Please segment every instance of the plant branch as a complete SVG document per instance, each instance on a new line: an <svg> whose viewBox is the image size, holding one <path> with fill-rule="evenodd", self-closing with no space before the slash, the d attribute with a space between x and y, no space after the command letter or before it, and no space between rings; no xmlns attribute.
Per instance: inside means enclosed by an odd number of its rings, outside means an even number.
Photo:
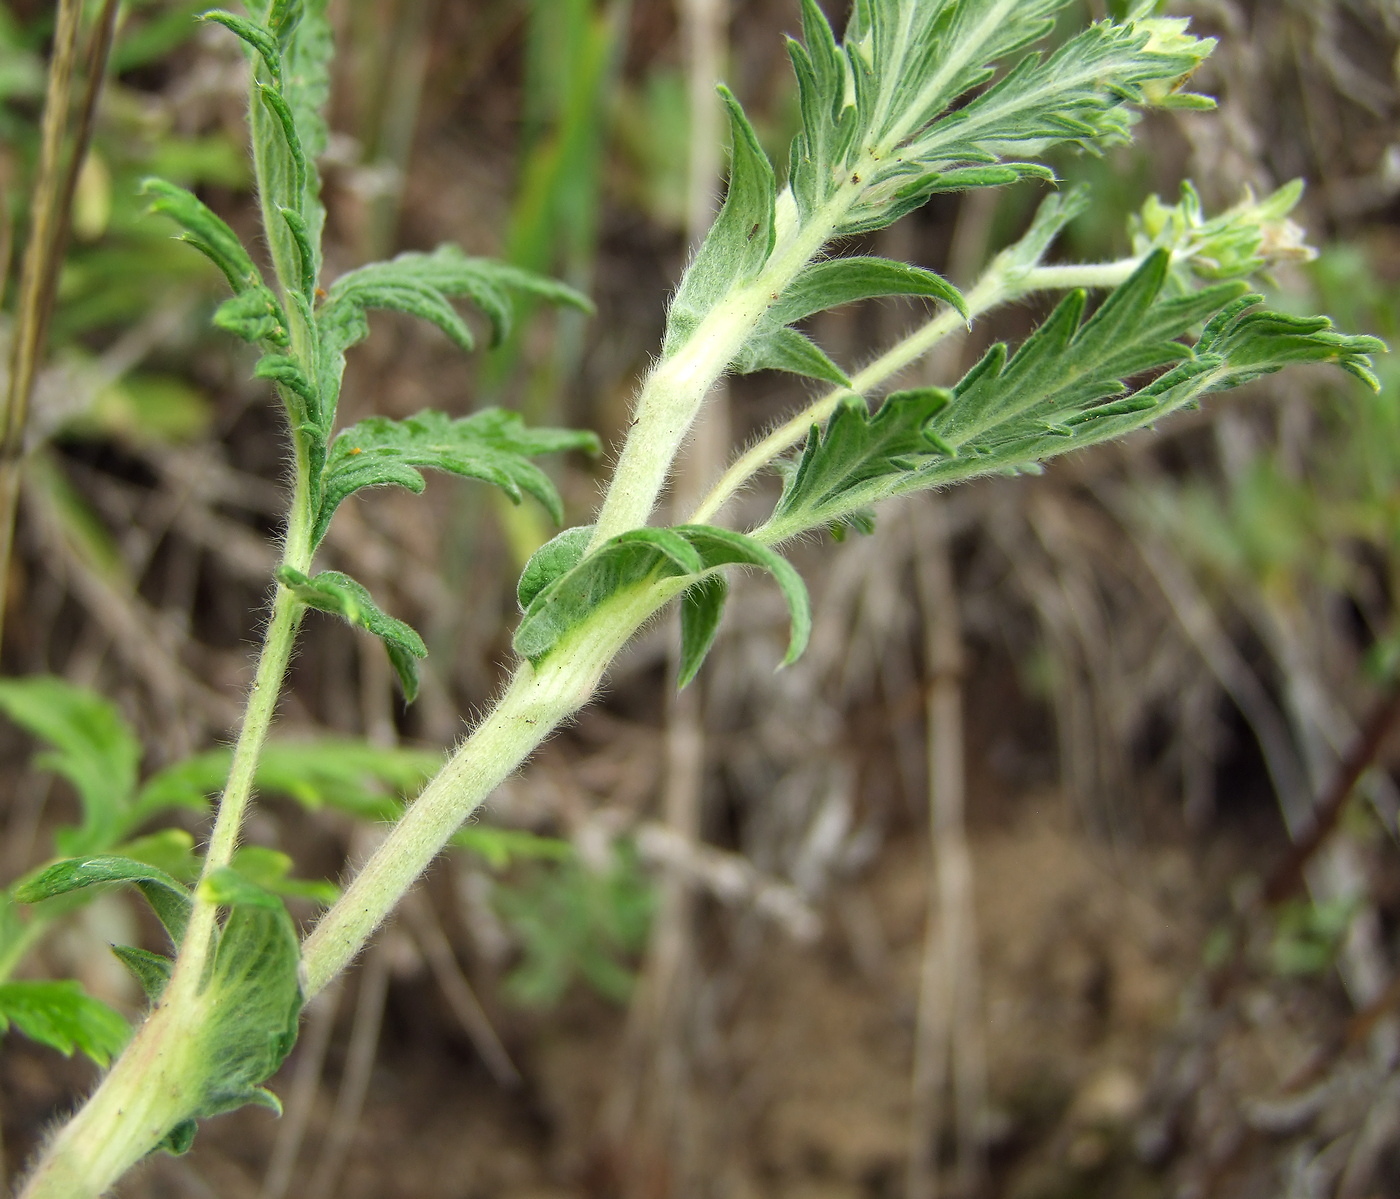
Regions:
<svg viewBox="0 0 1400 1199"><path fill-rule="evenodd" d="M234 751L227 783L220 799L201 874L201 881L230 864L251 796L259 758L274 716L305 606L292 590L279 583L276 587L272 608ZM313 554L310 537L310 469L300 431L290 431L296 448L293 486L282 565L304 573L309 570ZM198 887L189 926L177 960L176 979L195 986L202 977L217 915L217 905L201 897ZM302 326L294 323L294 332Z"/></svg>
<svg viewBox="0 0 1400 1199"><path fill-rule="evenodd" d="M778 457L801 442L814 426L829 418L843 397L853 394L866 395L879 390L965 324L961 314L948 308L895 345L851 379L851 387L834 389L780 425L740 456L729 468L689 519L695 524L711 521L732 497ZM1143 259L1131 258L1109 263L1038 266L1026 271L1011 271L1004 259L994 262L966 295L969 322L995 308L1040 291L1114 288L1129 278Z"/></svg>
<svg viewBox="0 0 1400 1199"><path fill-rule="evenodd" d="M522 663L499 701L411 805L340 898L324 915L303 945L304 990L309 1000L345 968L471 813L557 728L592 697L607 666L640 626L684 588L684 582L672 579L644 584L613 595L536 665Z"/></svg>
<svg viewBox="0 0 1400 1199"><path fill-rule="evenodd" d="M654 368L636 399L632 425L597 520L589 548L590 552L618 534L646 523L670 475L672 463L713 385L725 372L766 311L825 246L861 193L858 185L848 185L840 189L819 214L783 238L756 279L738 289L704 318L681 348ZM779 199L779 212L796 207L788 191Z"/></svg>

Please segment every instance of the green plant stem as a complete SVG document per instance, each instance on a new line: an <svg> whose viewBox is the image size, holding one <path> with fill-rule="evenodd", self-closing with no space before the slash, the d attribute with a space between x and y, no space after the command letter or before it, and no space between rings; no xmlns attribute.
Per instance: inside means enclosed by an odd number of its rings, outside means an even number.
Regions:
<svg viewBox="0 0 1400 1199"><path fill-rule="evenodd" d="M828 419L844 396L873 394L964 325L964 318L956 311L946 310L900 341L851 379L850 388L836 388L774 429L736 459L689 518L691 523L709 523L728 501L755 476L808 435L813 427ZM966 295L969 321L995 308L1040 291L1113 288L1124 282L1141 263L1140 257L1101 264L1073 264L1036 267L1028 271L1008 271L1004 262L994 262Z"/></svg>
<svg viewBox="0 0 1400 1199"><path fill-rule="evenodd" d="M4 952L0 956L0 982L8 981L14 970L27 954L49 929L55 918L37 910L24 925L22 929L6 946ZM3 902L14 902L7 898Z"/></svg>
<svg viewBox="0 0 1400 1199"><path fill-rule="evenodd" d="M52 1143L22 1193L22 1199L87 1199L101 1194L154 1147L188 1111L187 1087L198 1072L185 1050L204 1014L196 1003L214 938L218 906L200 897L199 889L167 990L96 1091ZM242 724L204 862L203 877L230 863L251 796L257 763L274 714L304 607L288 589L278 585ZM283 562L304 571L310 565L306 464L300 453Z"/></svg>
<svg viewBox="0 0 1400 1199"><path fill-rule="evenodd" d="M308 1000L343 970L470 814L556 728L591 699L608 664L645 621L684 588L684 581L668 580L636 586L613 597L571 633L539 665L521 664L498 703L411 805L337 902L327 911L303 945L304 984Z"/></svg>
<svg viewBox="0 0 1400 1199"><path fill-rule="evenodd" d="M189 1053L192 1030L182 1022L190 1008L165 1001L158 1004L91 1098L57 1134L20 1193L20 1199L95 1199L106 1192L124 1173L152 1150L184 1114L189 1077L198 1077Z"/></svg>
<svg viewBox="0 0 1400 1199"><path fill-rule="evenodd" d="M304 943L303 954L308 998L318 992L345 967L468 816L557 727L590 698L610 661L637 629L684 586L669 580L617 596L571 634L539 666L521 665L499 702L435 777ZM992 266L967 298L973 316L1035 291L1081 286L1110 287L1129 277L1139 260L1116 263L1011 271L1004 262ZM806 435L812 424L826 418L848 389L840 389L821 399L775 431L740 459L696 512L696 522L707 520L754 474ZM964 323L958 312L945 311L885 353L852 380L856 390L874 390L910 365ZM693 356L682 353L658 367L642 393L645 401L682 406L679 394L663 397L661 389L676 386L676 374L662 375L664 368L679 362L698 372L699 349ZM645 520L656 493L647 496L645 482L612 510ZM635 429L616 476L622 480L641 443ZM670 427L676 443L658 443L658 456L677 445L684 432L657 421L648 438ZM702 344L712 349L711 364L720 356L713 348L726 343L713 328ZM741 304L734 305L720 324L738 320Z"/></svg>
<svg viewBox="0 0 1400 1199"><path fill-rule="evenodd" d="M225 788L220 798L201 873L201 880L230 864L252 792L257 766L275 711L305 606L292 592L278 583L255 675L249 693ZM309 537L309 471L304 454L298 446L294 489L282 562L304 573L310 568L312 553ZM217 906L200 898L197 887L194 910L177 961L172 987L184 980L195 986L201 978L213 933Z"/></svg>
<svg viewBox="0 0 1400 1199"><path fill-rule="evenodd" d="M766 265L754 280L736 289L702 320L683 345L655 366L637 397L632 425L594 528L590 551L618 534L646 523L671 472L672 464L708 393L739 352L765 311L783 294L799 273L818 255L862 193L859 186L848 184L827 204L820 215L799 226L792 194L784 190L778 201L778 241Z"/></svg>

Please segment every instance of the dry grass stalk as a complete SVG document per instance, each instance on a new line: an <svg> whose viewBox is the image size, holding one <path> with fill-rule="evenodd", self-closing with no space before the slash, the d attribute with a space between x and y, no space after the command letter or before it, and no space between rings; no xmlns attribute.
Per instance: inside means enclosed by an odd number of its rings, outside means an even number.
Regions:
<svg viewBox="0 0 1400 1199"><path fill-rule="evenodd" d="M966 1196L976 1193L983 1172L979 1128L986 1090L984 1055L981 1040L976 932L972 900L973 867L965 830L966 779L963 754L963 643L947 524L938 506L931 515L920 514L923 537L914 539L918 589L925 625L930 848L932 864L911 1088L910 1147L906 1185L906 1199L934 1199L939 1193L938 1148L945 1090L952 1081L956 1132L955 1194Z"/></svg>
<svg viewBox="0 0 1400 1199"><path fill-rule="evenodd" d="M116 0L104 0L91 35L85 87L78 105L76 122L70 131L83 10L80 0L60 0L42 122L40 155L30 207L28 237L22 265L17 314L10 351L9 374L0 421L0 585L8 577L31 397L45 346L77 181L91 138L94 119L114 35L118 6ZM4 603L0 601L0 632L3 636Z"/></svg>
<svg viewBox="0 0 1400 1199"><path fill-rule="evenodd" d="M650 943L628 1025L628 1057L635 1067L624 1074L611 1122L613 1142L629 1146L623 1157L625 1193L640 1197L651 1192L657 1177L667 1176L669 1193L682 1199L697 1192L695 1136L686 1117L691 1083L689 1046L696 972L693 941L694 880L679 869L666 869L662 876ZM722 110L714 88L727 54L728 0L679 0L691 127L688 165L687 244L698 245L713 220L722 169ZM671 690L667 711L662 803L665 828L687 845L700 843L706 744L703 723L704 680L696 680L684 691ZM700 501L729 454L730 435L727 391L722 381L711 395L693 433L675 483L673 502L679 521ZM680 660L673 649L670 676L675 678Z"/></svg>

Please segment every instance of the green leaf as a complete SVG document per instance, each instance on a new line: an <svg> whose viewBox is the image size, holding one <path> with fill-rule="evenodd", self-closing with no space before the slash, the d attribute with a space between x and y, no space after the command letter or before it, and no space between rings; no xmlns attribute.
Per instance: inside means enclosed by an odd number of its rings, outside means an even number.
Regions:
<svg viewBox="0 0 1400 1199"><path fill-rule="evenodd" d="M956 456L956 449L930 431L929 422L952 401L952 394L942 389L927 388L895 393L887 398L873 418L864 399L858 396L844 397L823 432L815 430L786 490L779 511L788 511L800 505L820 508L836 504L849 492L872 479L903 471L909 459L934 454Z"/></svg>
<svg viewBox="0 0 1400 1199"><path fill-rule="evenodd" d="M739 103L725 87L719 90L728 112L732 134L731 170L728 191L722 209L686 273L670 308L663 354L669 356L688 340L691 332L710 311L735 288L756 277L774 249L776 189L773 169Z"/></svg>
<svg viewBox="0 0 1400 1199"><path fill-rule="evenodd" d="M294 209L282 207L279 211L297 247L301 266L300 289L304 298L309 302L315 297L318 267L318 256L311 238L311 231L304 217Z"/></svg>
<svg viewBox="0 0 1400 1199"><path fill-rule="evenodd" d="M263 747L253 784L259 796L284 795L312 811L327 806L370 820L392 820L402 808L401 798L413 794L441 764L441 754L399 747L382 749L359 740L329 738L306 742L271 740ZM155 810L176 804L206 807L208 798L224 790L231 761L231 750L219 748L178 763L153 776L138 795L138 806Z"/></svg>
<svg viewBox="0 0 1400 1199"><path fill-rule="evenodd" d="M289 356L280 354L265 354L256 363L253 373L254 378L270 380L279 384L285 389L284 396L290 395L294 423L299 426L308 426L319 431L324 421L321 397L297 360Z"/></svg>
<svg viewBox="0 0 1400 1199"><path fill-rule="evenodd" d="M143 193L154 197L149 211L169 216L186 230L183 239L205 254L223 272L235 294L262 283L261 275L232 229L189 191L161 179L149 178L142 183Z"/></svg>
<svg viewBox="0 0 1400 1199"><path fill-rule="evenodd" d="M264 341L276 346L286 346L289 341L286 317L275 295L266 287L256 283L221 304L214 314L213 323L218 327L254 345Z"/></svg>
<svg viewBox="0 0 1400 1199"><path fill-rule="evenodd" d="M278 39L269 29L258 23L222 10L211 10L202 14L199 19L222 25L235 34L260 56L270 75L280 86L282 74L281 61L281 49Z"/></svg>
<svg viewBox="0 0 1400 1199"><path fill-rule="evenodd" d="M197 878L201 867L201 858L194 853L195 838L183 829L167 828L154 833L125 842L115 848L114 855L130 859L155 867L183 883L192 882ZM196 807L202 812L208 812L208 803L200 795L189 806Z"/></svg>
<svg viewBox="0 0 1400 1199"><path fill-rule="evenodd" d="M464 255L455 245L443 245L430 254L412 252L353 270L336 281L316 318L321 334L320 382L332 408L344 367L345 351L368 336L367 309L391 308L432 321L465 350L473 349L474 337L451 303L455 299L468 299L487 316L495 345L509 334L513 317L512 295L519 294L592 312L590 301L573 289L525 269L492 260Z"/></svg>
<svg viewBox="0 0 1400 1199"><path fill-rule="evenodd" d="M289 230L297 240L302 262L302 279L314 273L314 263L308 265L305 252L311 248L309 227L299 210L306 203L311 167L307 160L291 107L278 89L255 83L256 92L281 131L291 170L289 198L297 205L293 208L278 205L280 212L293 212L301 223L300 228L289 223Z"/></svg>
<svg viewBox="0 0 1400 1199"><path fill-rule="evenodd" d="M863 299L896 296L911 296L943 300L967 318L969 314L960 290L932 271L882 258L858 256L828 259L814 264L801 273L770 312L770 317L778 324L790 324L818 312Z"/></svg>
<svg viewBox="0 0 1400 1199"><path fill-rule="evenodd" d="M113 945L112 952L136 979L151 1004L158 1002L173 972L174 963L171 958L133 946Z"/></svg>
<svg viewBox="0 0 1400 1199"><path fill-rule="evenodd" d="M721 573L705 577L684 592L681 602L681 628L682 652L678 677L678 686L683 689L694 679L714 643L729 590L727 581Z"/></svg>
<svg viewBox="0 0 1400 1199"><path fill-rule="evenodd" d="M339 353L367 338L369 329L365 314L370 309L392 310L419 317L436 325L465 352L475 349L474 335L446 296L436 288L415 279L386 269L374 272L374 268L367 267L336 282L317 318L330 353ZM375 264L385 269L393 264Z"/></svg>
<svg viewBox="0 0 1400 1199"><path fill-rule="evenodd" d="M1332 363L1366 380L1370 374L1369 356L1385 348L1377 339L1339 335L1325 318L1297 318L1260 310L1242 283L1226 283L1174 298L1166 293L1170 255L1164 249L1148 255L1134 275L1108 297L1088 321L1083 321L1085 294L1071 293L1014 355L995 345L950 393L930 390L892 394L872 417L864 401L852 397L840 405L823 430L814 430L762 537L772 541L841 520L882 498L982 475L1022 471L1051 456L1116 437L1149 424L1216 391L1226 390L1296 362ZM1178 339L1205 321L1205 330L1194 349Z"/></svg>
<svg viewBox="0 0 1400 1199"><path fill-rule="evenodd" d="M272 0L266 20L267 27L277 38L280 46L285 46L295 32L301 21L305 5L303 0Z"/></svg>
<svg viewBox="0 0 1400 1199"><path fill-rule="evenodd" d="M340 572L324 571L312 578L287 565L276 571L279 582L293 592L308 607L343 617L348 623L361 627L380 638L398 675L407 701L413 702L418 690L417 660L427 657L427 649L418 633L406 623L383 612L362 585Z"/></svg>
<svg viewBox="0 0 1400 1199"><path fill-rule="evenodd" d="M28 678L0 680L0 707L10 719L52 748L35 756L35 766L56 772L72 783L82 803L83 819L81 827L59 831L60 852L79 854L111 845L132 822L131 804L142 750L133 732L113 704L94 693L49 675Z"/></svg>
<svg viewBox="0 0 1400 1199"><path fill-rule="evenodd" d="M660 542L654 536L656 530L640 529L624 533L601 546L535 592L514 635L514 648L521 656L537 663L570 631L587 618L602 603L622 591L644 583L653 576L678 575L697 572L701 567L697 557L682 550L684 564L678 564L663 547L674 549L678 538L672 537Z"/></svg>
<svg viewBox="0 0 1400 1199"><path fill-rule="evenodd" d="M642 528L619 534L539 589L534 595L515 634L514 647L519 654L535 663L543 659L566 635L589 618L599 606L622 591L656 580L700 575L721 566L734 564L760 567L772 573L789 605L792 635L784 665L794 661L804 649L810 630L810 612L806 590L795 570L782 558L748 536L707 525L685 525L667 529Z"/></svg>
<svg viewBox="0 0 1400 1199"><path fill-rule="evenodd" d="M161 1151L174 1156L182 1156L189 1152L194 1142L198 1128L197 1121L188 1119L176 1124L156 1146L155 1151Z"/></svg>
<svg viewBox="0 0 1400 1199"><path fill-rule="evenodd" d="M293 861L287 854L261 846L245 845L236 851L231 866L241 877L275 895L306 899L325 907L339 898L340 890L334 883L322 880L299 879L292 876Z"/></svg>
<svg viewBox="0 0 1400 1199"><path fill-rule="evenodd" d="M185 931L192 903L189 891L175 879L161 870L144 862L113 855L100 855L91 857L69 859L51 864L19 883L13 890L14 897L21 903L31 904L96 885L127 883L136 885L166 929L174 943L178 945Z"/></svg>
<svg viewBox="0 0 1400 1199"><path fill-rule="evenodd" d="M187 1117L173 1125L171 1152L187 1150L195 1132L188 1122L211 1117L251 1103L281 1111L277 1098L259 1085L275 1072L295 1043L299 1015L304 999L298 979L299 945L294 924L281 901L226 867L205 881L203 894L231 908L220 931L209 977L193 1004L190 1060L197 1065L189 1081Z"/></svg>
<svg viewBox="0 0 1400 1199"><path fill-rule="evenodd" d="M811 630L810 602L805 585L797 571L781 556L747 535L714 526L702 525L678 526L675 531L687 539L700 555L707 571L725 565L751 566L767 571L777 584L789 610L790 626L789 646L781 665L791 665L805 652Z"/></svg>
<svg viewBox="0 0 1400 1199"><path fill-rule="evenodd" d="M252 907L275 912L283 910L282 901L270 890L246 876L239 870L231 866L219 868L200 880L198 895L201 900L218 905L236 908L240 906Z"/></svg>
<svg viewBox="0 0 1400 1199"><path fill-rule="evenodd" d="M843 386L849 385L850 379L815 343L797 330L786 327L773 328L761 325L750 337L730 367L737 373L744 374L762 370L780 370Z"/></svg>
<svg viewBox="0 0 1400 1199"><path fill-rule="evenodd" d="M522 613L527 610L541 590L556 578L570 570L583 559L593 532L593 525L571 527L561 532L536 551L527 562L517 585L517 600Z"/></svg>
<svg viewBox="0 0 1400 1199"><path fill-rule="evenodd" d="M1380 393L1380 383L1372 368L1370 356L1387 351L1386 343L1375 337L1339 334L1326 317L1301 318L1260 309L1229 312L1203 335L1198 350L1221 356L1225 366L1211 379L1210 390L1226 390L1292 365L1309 364L1332 364L1362 380L1374 392Z"/></svg>
<svg viewBox="0 0 1400 1199"><path fill-rule="evenodd" d="M915 296L944 300L966 316L966 304L958 290L934 273L920 268L875 257L849 257L825 260L808 267L763 315L731 367L740 374L765 369L783 370L843 386L849 383L848 377L811 340L788 326L813 314L851 302L887 296Z"/></svg>
<svg viewBox="0 0 1400 1199"><path fill-rule="evenodd" d="M294 0L275 3L269 15L269 24L282 46L285 66L283 94L293 115L295 126L308 161L313 162L327 151L329 135L324 112L330 93L330 64L334 49L327 0ZM313 170L312 178L308 180L309 195L320 193Z"/></svg>
<svg viewBox="0 0 1400 1199"><path fill-rule="evenodd" d="M31 1039L71 1056L76 1048L100 1066L105 1068L113 1055L121 1050L131 1033L126 1020L111 1008L87 994L78 983L69 980L8 982L0 984L0 1030L6 1030L12 1024Z"/></svg>
<svg viewBox="0 0 1400 1199"><path fill-rule="evenodd" d="M482 480L498 487L518 504L526 492L539 500L556 520L563 520L562 503L550 479L527 458L541 454L577 449L594 454L600 447L593 433L527 427L518 414L503 409L487 409L455 420L442 413L428 410L401 421L374 416L342 432L332 443L322 477L320 507L313 530L313 543L319 543L339 502L361 488L395 484L420 494L426 486L420 470L435 469Z"/></svg>
<svg viewBox="0 0 1400 1199"><path fill-rule="evenodd" d="M1028 174L1048 176L1047 169L1033 162L1003 161L1012 155L1038 157L1065 141L1094 148L1125 139L1138 107L1182 101L1173 88L1208 55L1214 43L1189 37L1184 22L1142 19L1097 23L1047 56L1022 53L996 83L965 102L963 98L992 79L997 61L1016 55L1051 32L1061 0L859 0L840 46L815 0L803 0L805 44L788 44L798 81L802 128L791 150L790 186L801 218L811 218L829 202L858 190L845 209L837 231L848 234L879 229L939 191L1005 184Z"/></svg>
<svg viewBox="0 0 1400 1199"><path fill-rule="evenodd" d="M569 842L520 830L497 828L479 825L468 825L458 830L449 841L451 845L478 853L493 870L504 870L517 862L542 861L569 861L575 856L575 849Z"/></svg>

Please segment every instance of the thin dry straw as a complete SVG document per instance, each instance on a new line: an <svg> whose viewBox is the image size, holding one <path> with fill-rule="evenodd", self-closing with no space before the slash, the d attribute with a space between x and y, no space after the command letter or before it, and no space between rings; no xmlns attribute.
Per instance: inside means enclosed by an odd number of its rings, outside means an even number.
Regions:
<svg viewBox="0 0 1400 1199"><path fill-rule="evenodd" d="M68 135L83 6L80 0L60 0L52 59L42 120L40 159L31 203L29 237L24 253L8 385L0 418L0 597L8 574L29 406L48 331L77 182L90 143L97 106L114 37L118 0L105 0L96 21L88 56L87 77L70 139ZM10 230L6 220L1 264L8 267ZM0 633L3 637L4 604L0 598ZM71 143L65 160L65 140Z"/></svg>

